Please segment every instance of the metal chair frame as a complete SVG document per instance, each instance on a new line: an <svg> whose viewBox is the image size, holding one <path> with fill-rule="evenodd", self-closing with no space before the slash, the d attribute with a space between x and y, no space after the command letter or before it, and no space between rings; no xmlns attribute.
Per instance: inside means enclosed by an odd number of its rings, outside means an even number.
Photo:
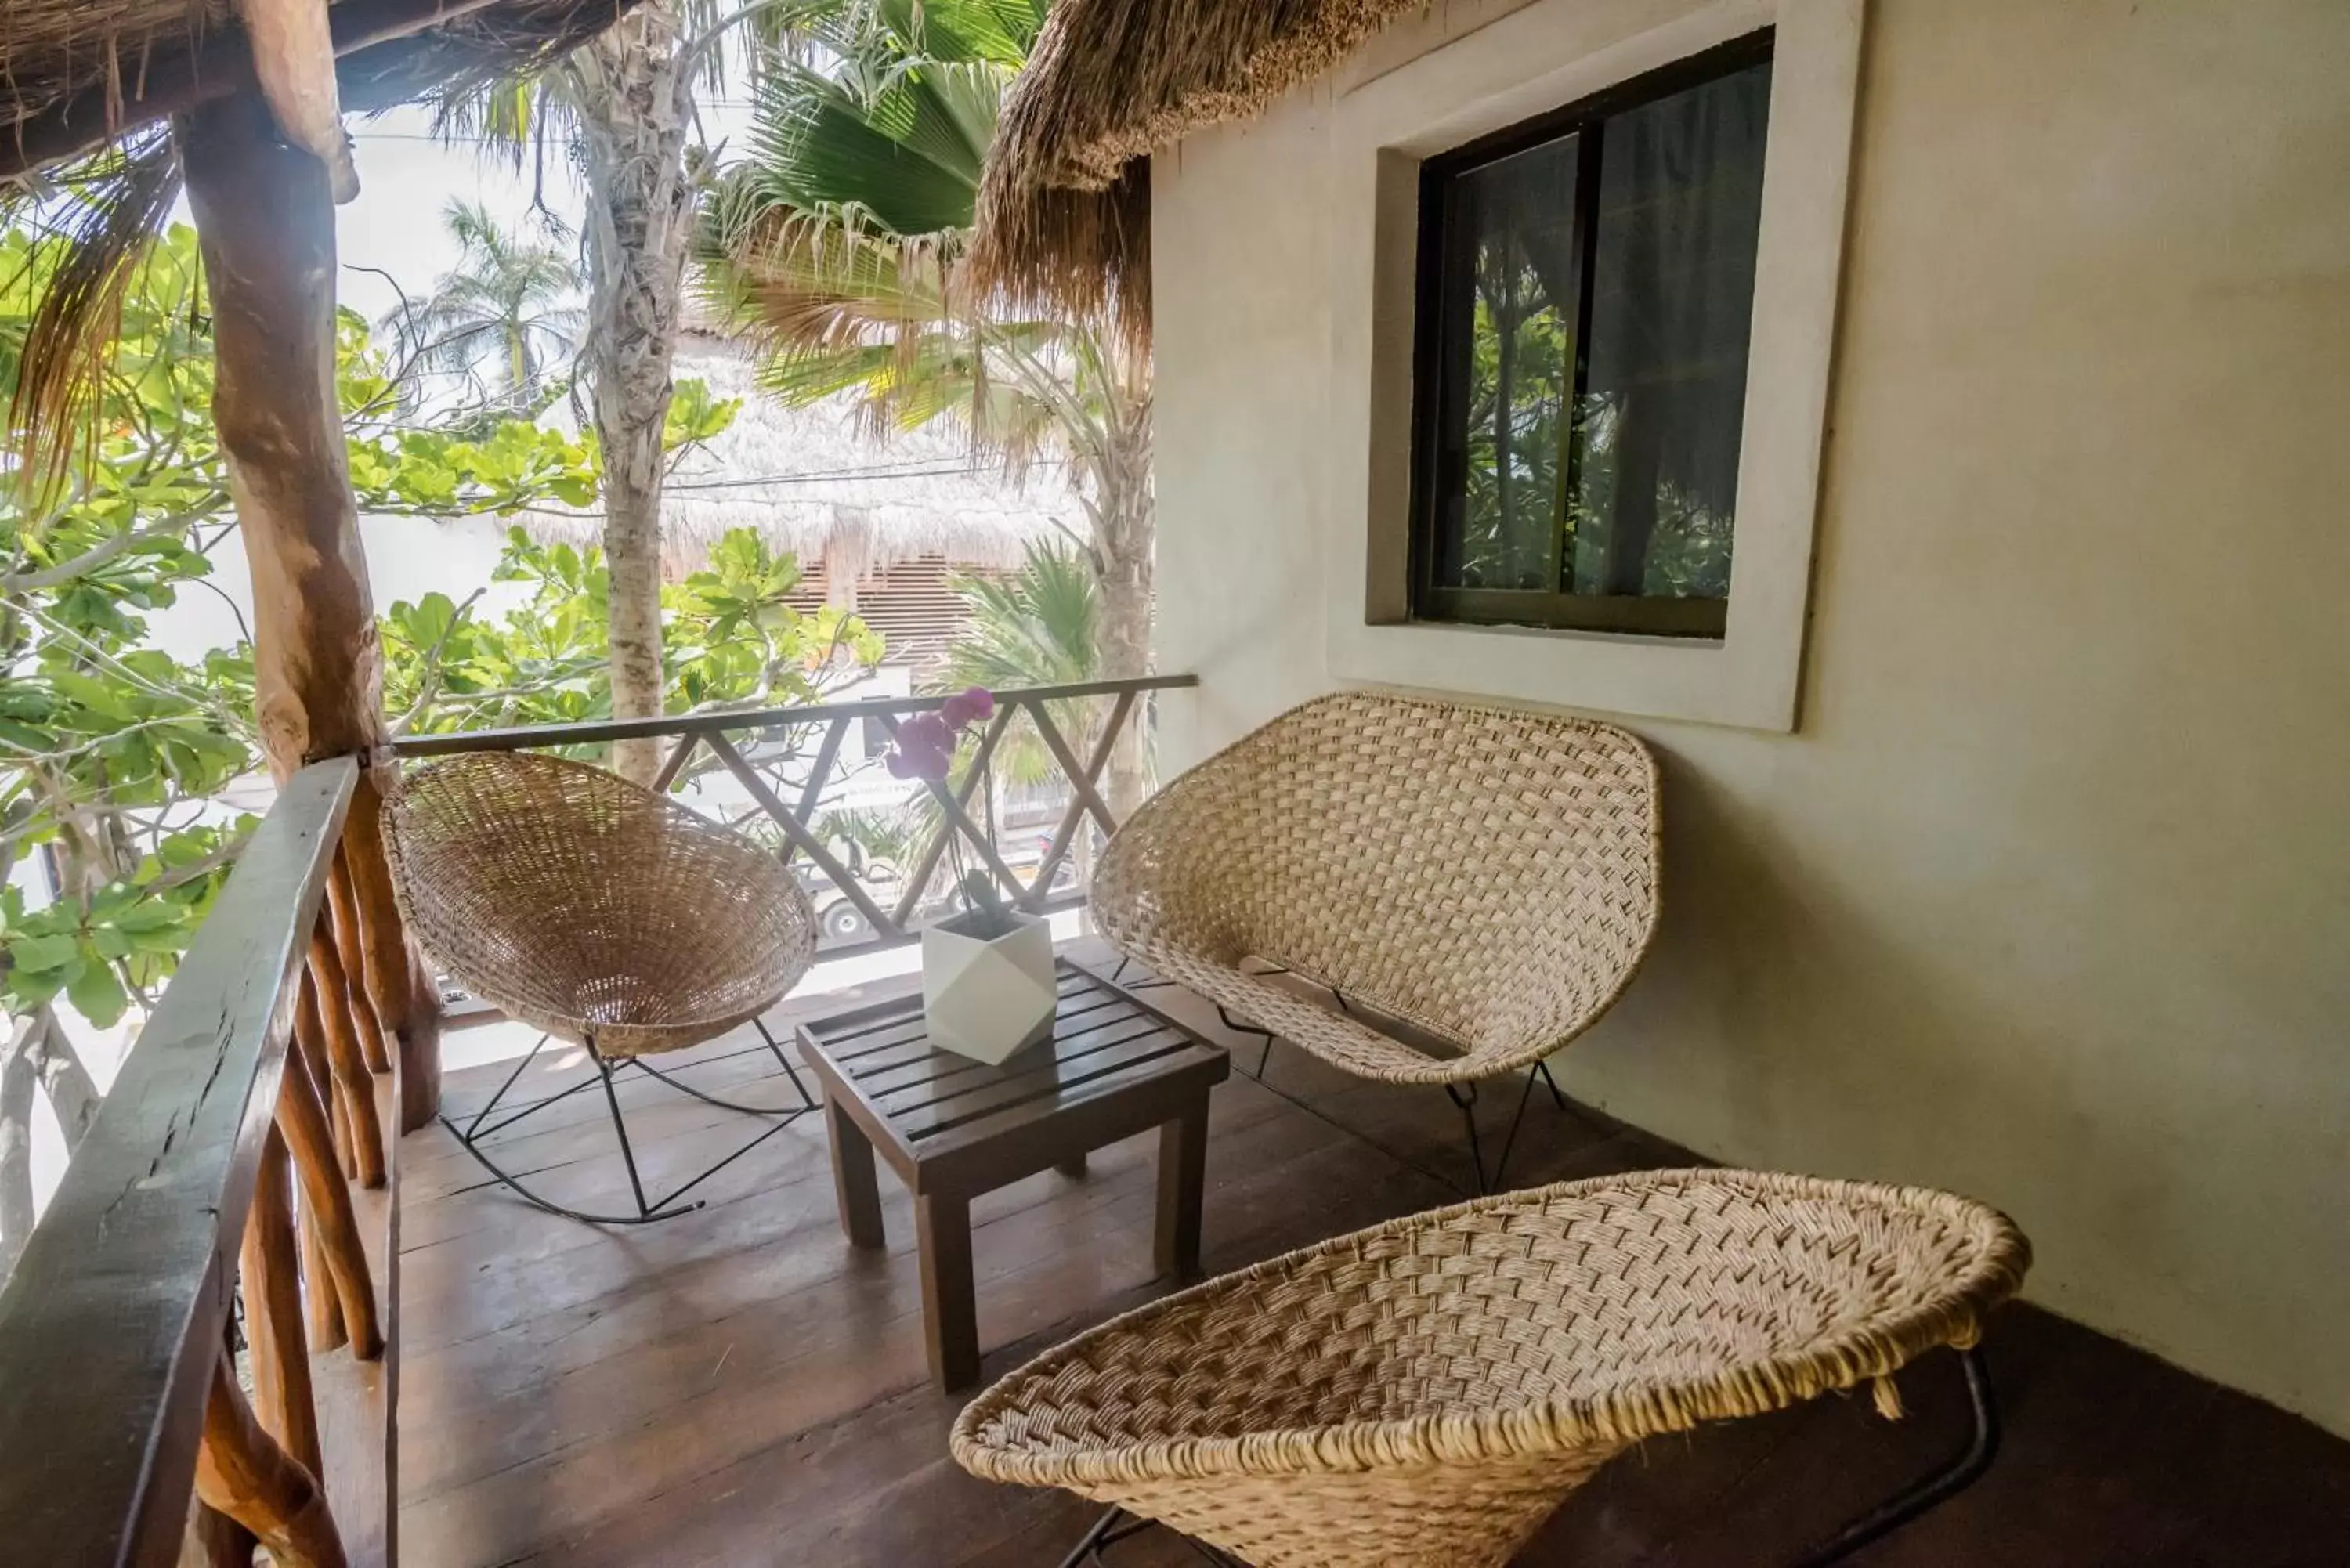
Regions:
<svg viewBox="0 0 2350 1568"><path fill-rule="evenodd" d="M1928 1513L1979 1480L1995 1460L2000 1442L2000 1427L1991 1383L1978 1348L1957 1349L1969 1395L1972 1428L1967 1448L1950 1461L1846 1525L1791 1563L1790 1568L1828 1568ZM1062 1563L1059 1568L1112 1568L1104 1554L1105 1548L1158 1526L1114 1506L1099 1518ZM1236 1558L1188 1537L1179 1537L1216 1568L1247 1568Z"/></svg>
<svg viewBox="0 0 2350 1568"><path fill-rule="evenodd" d="M582 1043L596 1071L567 1088L526 1104L484 1128L482 1124L499 1107L508 1091L554 1036L544 1033L492 1096L463 1127L445 1113L440 1119L464 1149L500 1183L534 1206L560 1216L593 1224L639 1225L674 1218L702 1209L707 1199L680 1203L687 1194L817 1107L792 1062L761 1018L751 1022L789 1078L802 1104L774 1108L747 1106L708 1094L653 1065L642 1056L608 1057L596 1048L592 1031ZM635 1215L590 1213L554 1202L532 1189L493 1160L481 1146L481 1140L600 1083L636 1206ZM615 1075L631 1065L681 1093L721 1109L742 1114L779 1118L743 1145L657 1199L648 1199L614 1083Z"/></svg>
<svg viewBox="0 0 2350 1568"><path fill-rule="evenodd" d="M1503 1190L1503 1179L1534 1084L1539 1080L1548 1090L1556 1109L1564 1114L1570 1108L1545 1060L1528 1070L1500 1152L1490 1171L1486 1168L1475 1114L1478 1086L1475 1081L1440 1085L1463 1117L1473 1181L1465 1190L1471 1196L1484 1196ZM1228 1032L1261 1038L1264 1044L1255 1071L1242 1067L1235 1057L1234 1069L1301 1110L1371 1145L1398 1161L1451 1188L1459 1186L1454 1180L1421 1165L1400 1151L1377 1142L1297 1097L1271 1085L1266 1075L1276 1034L1232 1015L1222 1002L1213 1002L1220 1022ZM1139 991L1178 985L1176 981L1155 974L1129 982L1121 978L1131 961L1122 954L1110 981ZM1343 992L1332 988L1329 992L1341 1012L1354 1016L1354 1010ZM1284 966L1274 965L1250 972L1264 975L1293 972Z"/></svg>

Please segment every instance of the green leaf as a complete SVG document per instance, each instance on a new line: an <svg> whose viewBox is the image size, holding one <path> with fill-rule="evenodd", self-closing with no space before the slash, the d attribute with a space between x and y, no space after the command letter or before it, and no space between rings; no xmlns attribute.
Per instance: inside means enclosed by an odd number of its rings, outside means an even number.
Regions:
<svg viewBox="0 0 2350 1568"><path fill-rule="evenodd" d="M110 964L92 960L68 981L66 993L75 1007L96 1026L108 1029L120 1021L129 1005L129 999Z"/></svg>
<svg viewBox="0 0 2350 1568"><path fill-rule="evenodd" d="M32 974L61 970L79 958L79 947L76 937L70 933L17 937L8 943L7 950L16 969Z"/></svg>

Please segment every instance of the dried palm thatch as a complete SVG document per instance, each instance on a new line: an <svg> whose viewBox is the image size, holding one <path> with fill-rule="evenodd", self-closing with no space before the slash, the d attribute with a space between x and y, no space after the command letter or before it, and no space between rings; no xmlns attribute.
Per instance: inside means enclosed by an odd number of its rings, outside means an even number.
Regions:
<svg viewBox="0 0 2350 1568"><path fill-rule="evenodd" d="M981 194L972 274L983 285L1018 299L1148 317L1149 155L1204 127L1253 116L1283 93L1331 69L1393 16L1428 6L1430 0L1058 0L999 122Z"/></svg>
<svg viewBox="0 0 2350 1568"><path fill-rule="evenodd" d="M232 0L8 0L0 15L0 177L13 177L57 160L77 156L125 132L254 84L254 66ZM589 37L630 8L635 0L333 0L329 12L343 107L369 111L400 102L443 80L471 72L516 69Z"/></svg>
<svg viewBox="0 0 2350 1568"><path fill-rule="evenodd" d="M917 556L941 556L955 567L1016 569L1032 544L1082 536L1084 505L1061 466L1040 465L1015 482L974 459L968 438L938 423L892 432L888 453L877 459L866 414L846 396L796 408L762 392L755 366L740 342L690 332L679 344L673 374L703 380L714 397L742 404L727 430L678 458L664 486L661 531L664 569L675 576L702 568L716 541L731 531L749 528L775 549L791 551L807 567L822 563L832 582L850 581ZM519 522L535 539L585 545L601 542L601 511L594 506L565 512L550 506L525 513ZM548 417L563 423L560 406Z"/></svg>
<svg viewBox="0 0 2350 1568"><path fill-rule="evenodd" d="M172 205L180 185L175 151L159 122L256 84L255 66L232 0L0 0L0 203L56 189L47 168L98 152L68 179L68 213L49 238L64 254L33 323L25 351L26 371L11 396L6 439L16 473L38 488L53 483L70 461L92 389L104 372L124 286ZM362 112L390 108L443 83L528 70L599 33L637 0L333 0L329 10L340 106Z"/></svg>

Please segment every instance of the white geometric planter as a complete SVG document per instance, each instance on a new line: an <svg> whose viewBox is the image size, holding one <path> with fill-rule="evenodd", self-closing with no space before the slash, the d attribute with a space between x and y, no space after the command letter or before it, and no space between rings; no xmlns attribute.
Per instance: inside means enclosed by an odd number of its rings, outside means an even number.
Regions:
<svg viewBox="0 0 2350 1568"><path fill-rule="evenodd" d="M922 935L923 994L931 1043L937 1047L992 1065L1000 1064L1021 1049L1050 1036L1056 1012L1057 996L1050 929L1044 919L1024 915L971 911L924 929Z"/></svg>

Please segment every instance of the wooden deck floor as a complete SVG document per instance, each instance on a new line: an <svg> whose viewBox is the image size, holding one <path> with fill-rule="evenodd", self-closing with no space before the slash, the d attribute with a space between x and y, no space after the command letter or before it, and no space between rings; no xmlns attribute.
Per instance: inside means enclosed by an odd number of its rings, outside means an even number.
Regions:
<svg viewBox="0 0 2350 1568"><path fill-rule="evenodd" d="M837 1232L819 1117L808 1116L712 1181L702 1212L644 1230L599 1230L542 1214L508 1198L438 1128L404 1145L400 1557L411 1568L792 1565L795 1568L1051 1568L1093 1511L1070 1496L990 1486L963 1475L945 1454L957 1404L926 1383L910 1209L885 1172L889 1254L855 1255ZM2350 1562L2350 1443L2044 1313L2011 1308L1986 1340L2007 1437L1991 1475L1939 1512L1854 1560L1867 1568L2011 1564L2335 1568ZM1855 1397L1657 1443L1612 1466L1555 1516L1522 1563L1721 1568L1773 1563L1939 1460L1963 1438L1966 1404L1947 1356L1904 1376L1911 1418L1888 1426ZM1273 1084L1398 1151L1389 1154L1238 1076L1216 1095L1209 1165L1206 1264L1216 1272L1454 1196L1425 1170L1461 1171L1458 1117L1440 1094L1358 1085L1284 1049L1273 1056ZM1078 1328L1151 1297L1152 1152L1147 1137L1101 1152L1082 1181L1047 1173L974 1205L981 1326L992 1376ZM567 1202L625 1204L626 1181L593 1096L579 1095L515 1129L506 1151ZM1511 1168L1513 1185L1681 1161L1680 1150L1603 1118L1536 1103ZM625 1092L650 1182L671 1180L723 1154L745 1123L645 1080ZM759 1103L782 1103L790 1086L747 1036L707 1048L695 1082ZM1117 1549L1118 1568L1197 1563L1157 1533ZM451 1075L450 1108L479 1105L507 1070L498 1066ZM530 1078L559 1086L578 1075L543 1062Z"/></svg>

